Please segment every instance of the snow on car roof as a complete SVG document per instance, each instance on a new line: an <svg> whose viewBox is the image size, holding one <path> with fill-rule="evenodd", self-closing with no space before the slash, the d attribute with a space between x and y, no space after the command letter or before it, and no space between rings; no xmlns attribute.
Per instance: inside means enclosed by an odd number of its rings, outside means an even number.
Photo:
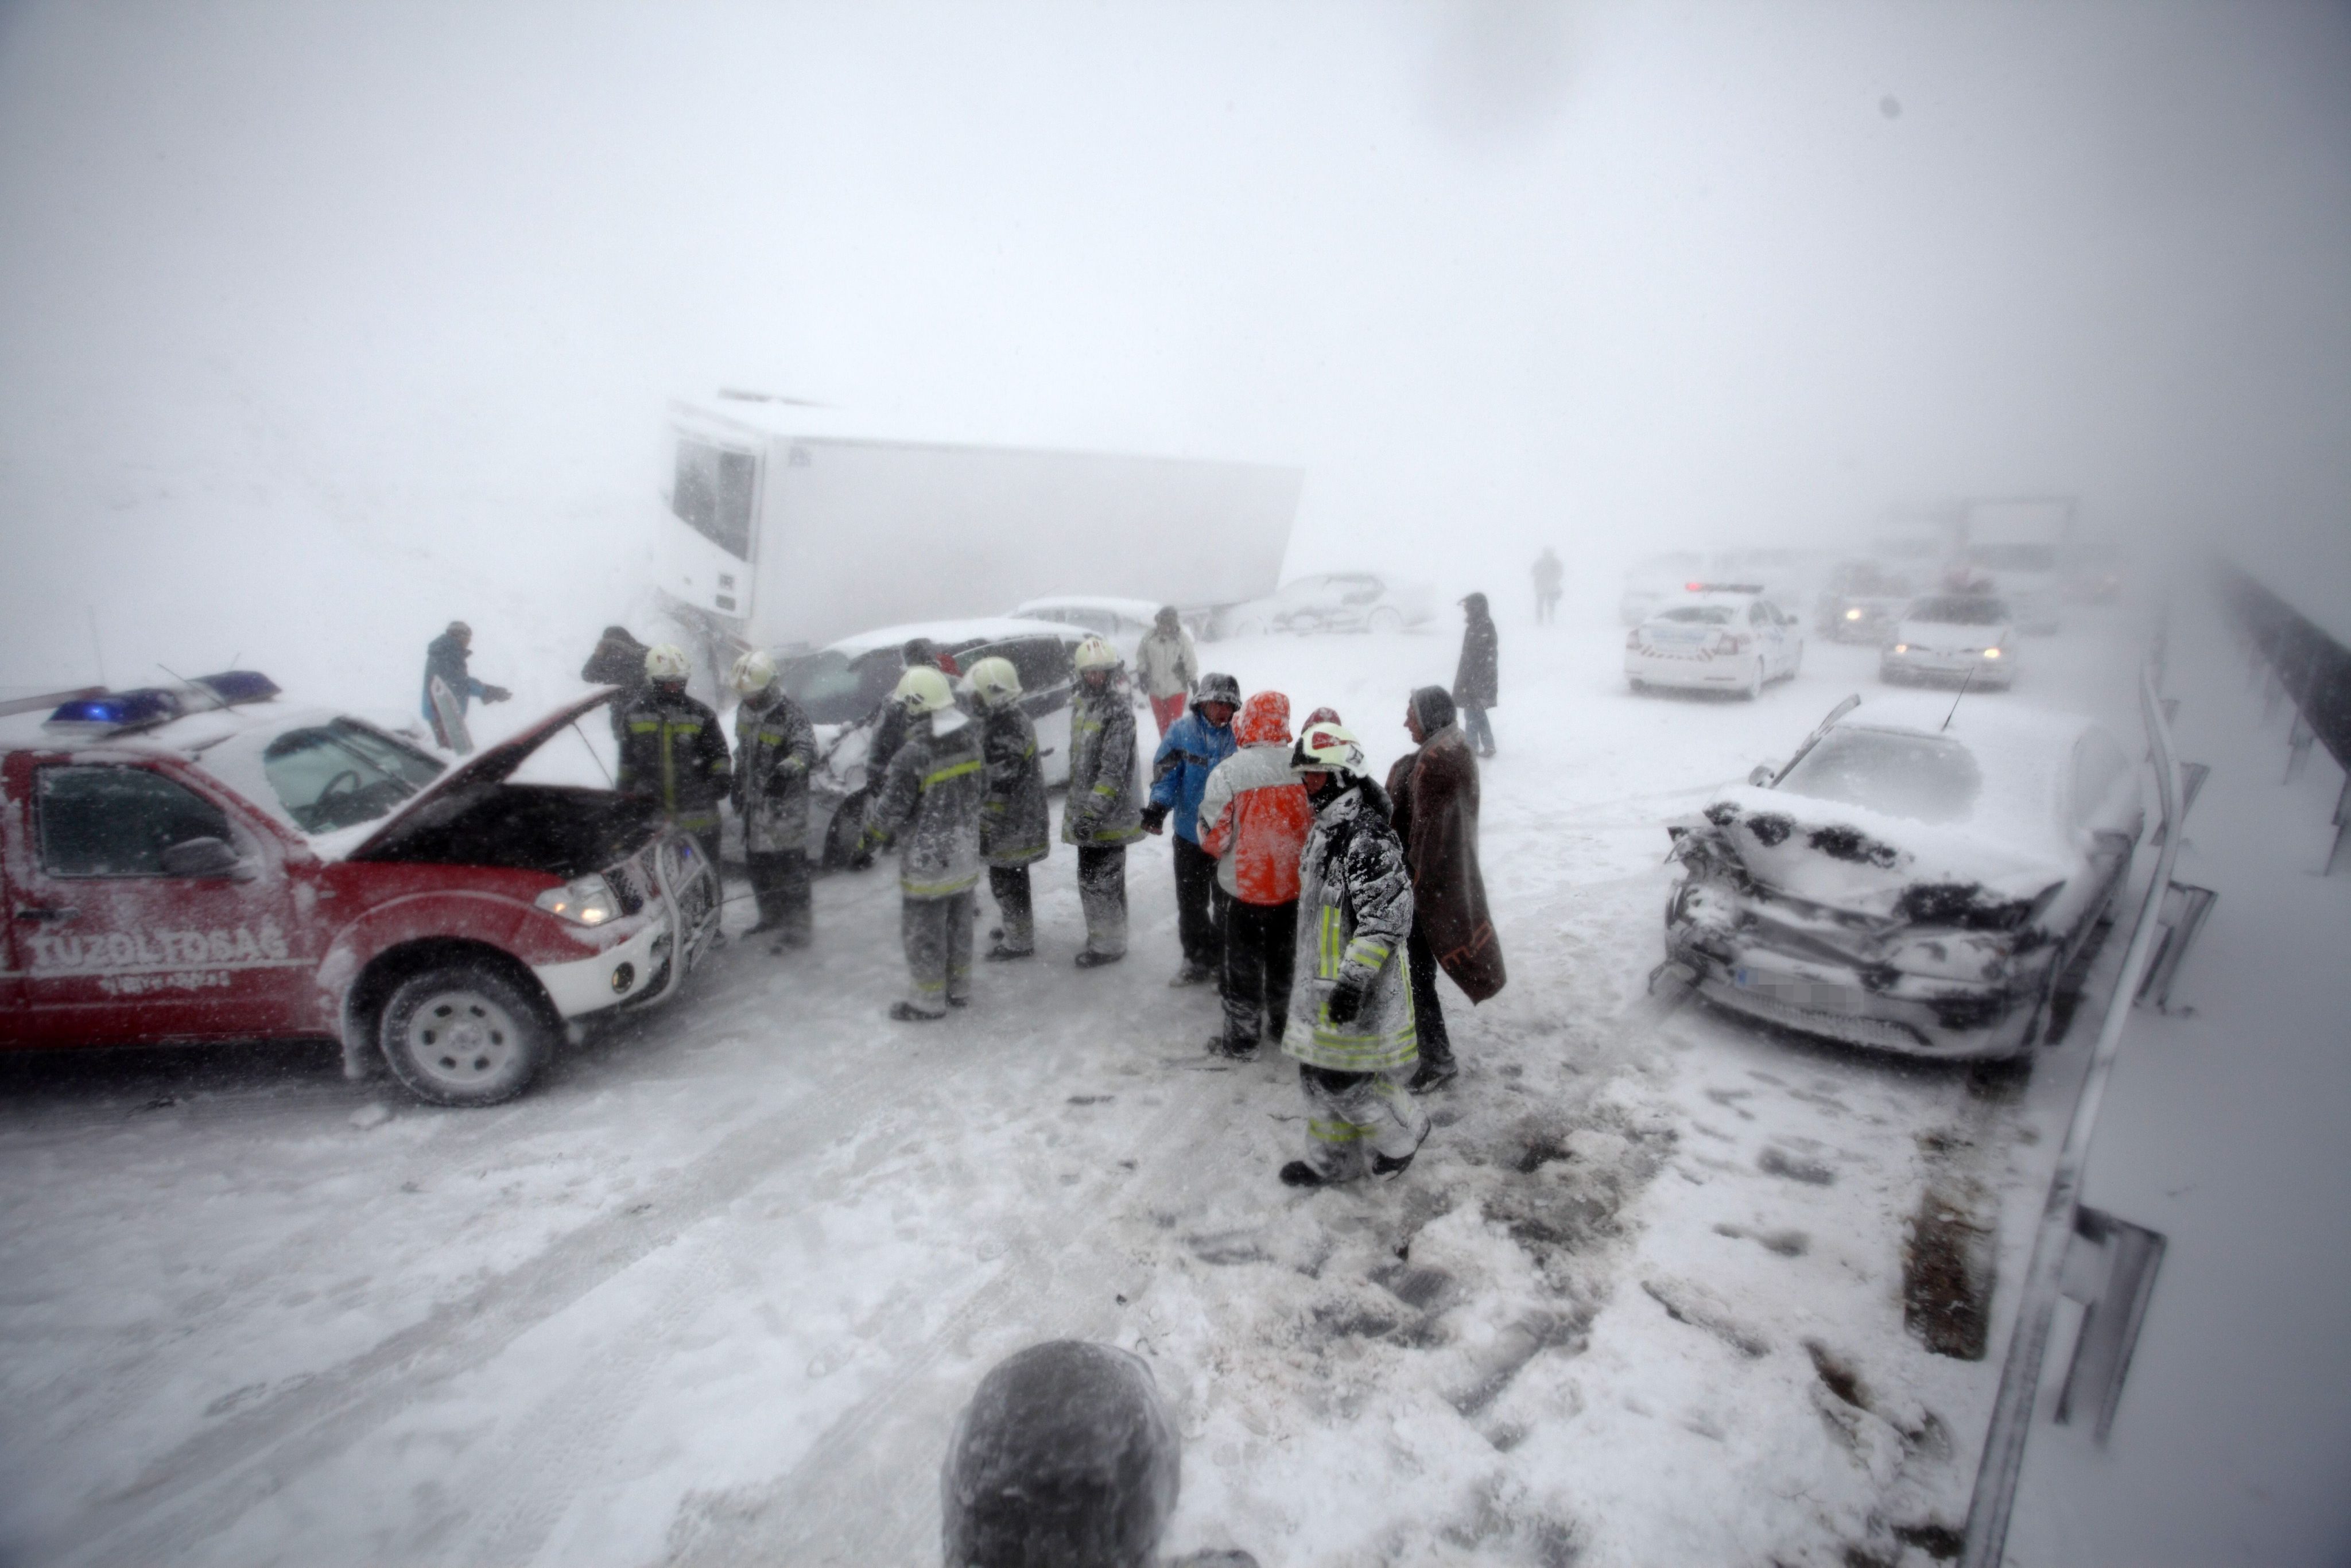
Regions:
<svg viewBox="0 0 2351 1568"><path fill-rule="evenodd" d="M294 711L275 703L266 702L199 711L149 727L111 732L45 729L50 709L0 716L0 749L71 752L94 749L131 750L194 756L229 737L256 729L273 729L290 721L287 716Z"/></svg>
<svg viewBox="0 0 2351 1568"><path fill-rule="evenodd" d="M1142 599L1111 596L1058 595L1029 599L1014 608L1011 613L1016 618L1036 610L1072 608L1077 609L1098 608L1110 610L1130 618L1148 622L1155 620L1161 604Z"/></svg>
<svg viewBox="0 0 2351 1568"><path fill-rule="evenodd" d="M868 631L827 644L826 652L840 652L852 658L879 649L898 647L913 638L922 637L940 644L1000 641L1019 637L1050 637L1071 642L1086 634L1083 630L1051 622L1011 616L999 616L907 623Z"/></svg>

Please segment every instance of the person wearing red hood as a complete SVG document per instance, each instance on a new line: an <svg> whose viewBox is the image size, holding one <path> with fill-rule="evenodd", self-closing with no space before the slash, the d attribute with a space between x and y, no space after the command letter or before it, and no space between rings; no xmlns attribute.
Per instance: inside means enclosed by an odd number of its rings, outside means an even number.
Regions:
<svg viewBox="0 0 2351 1568"><path fill-rule="evenodd" d="M1232 728L1238 750L1215 767L1207 779L1198 816L1200 848L1217 859L1217 925L1222 933L1223 1030L1207 1046L1212 1053L1240 1061L1255 1059L1267 1019L1278 1034L1287 1020L1294 967L1300 855L1314 821L1314 810L1290 761L1289 699L1277 690L1249 695Z"/></svg>

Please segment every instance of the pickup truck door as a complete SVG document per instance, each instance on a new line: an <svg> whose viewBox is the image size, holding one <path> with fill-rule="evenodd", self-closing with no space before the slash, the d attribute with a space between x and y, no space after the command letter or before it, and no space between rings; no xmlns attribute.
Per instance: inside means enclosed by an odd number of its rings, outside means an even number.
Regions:
<svg viewBox="0 0 2351 1568"><path fill-rule="evenodd" d="M216 788L158 760L81 761L59 758L37 760L21 794L13 779L9 796L30 808L17 826L20 851L11 879L11 930L22 959L19 1021L37 1043L66 1045L266 1037L314 1031L314 943L295 913L286 844Z"/></svg>

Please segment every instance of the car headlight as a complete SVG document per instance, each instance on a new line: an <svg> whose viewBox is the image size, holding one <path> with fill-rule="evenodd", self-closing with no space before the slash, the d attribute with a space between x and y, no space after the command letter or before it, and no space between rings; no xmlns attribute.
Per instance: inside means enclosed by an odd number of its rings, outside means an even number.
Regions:
<svg viewBox="0 0 2351 1568"><path fill-rule="evenodd" d="M1844 619L1851 621L1859 621L1862 617L1862 611L1858 608L1848 608L1844 612Z"/></svg>
<svg viewBox="0 0 2351 1568"><path fill-rule="evenodd" d="M1982 657L1989 659L1997 659L2001 657L2001 651L1998 646L1982 649Z"/></svg>
<svg viewBox="0 0 2351 1568"><path fill-rule="evenodd" d="M1907 654L1909 651L1908 643L1897 643L1892 646L1891 652L1896 654Z"/></svg>
<svg viewBox="0 0 2351 1568"><path fill-rule="evenodd" d="M534 900L536 906L569 922L589 927L598 926L620 916L620 904L611 886L601 874L588 874L560 887L546 890Z"/></svg>

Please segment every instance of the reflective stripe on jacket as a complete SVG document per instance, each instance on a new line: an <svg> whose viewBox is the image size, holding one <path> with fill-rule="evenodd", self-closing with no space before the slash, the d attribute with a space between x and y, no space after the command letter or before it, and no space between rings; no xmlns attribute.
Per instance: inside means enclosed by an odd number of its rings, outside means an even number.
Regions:
<svg viewBox="0 0 2351 1568"><path fill-rule="evenodd" d="M1416 1032L1404 951L1412 925L1413 894L1400 844L1387 821L1385 796L1367 779L1351 785L1320 810L1301 858L1296 968L1290 1019L1281 1041L1284 1053L1313 1066L1348 1072L1374 1072L1408 1067L1417 1060ZM1329 1019L1328 999L1340 977L1370 975L1370 988L1356 1018L1343 1025Z"/></svg>
<svg viewBox="0 0 2351 1568"><path fill-rule="evenodd" d="M982 719L986 785L980 824L980 853L989 866L1021 866L1045 858L1050 849L1050 819L1042 769L1034 724L1016 702L987 711Z"/></svg>
<svg viewBox="0 0 2351 1568"><path fill-rule="evenodd" d="M621 727L622 747L616 788L622 792L654 798L674 825L687 831L705 831L717 825L717 803L728 791L732 765L718 719L709 708L685 693L666 694L650 685L629 705Z"/></svg>
<svg viewBox="0 0 2351 1568"><path fill-rule="evenodd" d="M1143 837L1134 705L1129 686L1122 675L1114 673L1097 692L1081 679L1073 693L1071 713L1071 767L1062 825L1063 841L1081 847L1131 843Z"/></svg>
<svg viewBox="0 0 2351 1568"><path fill-rule="evenodd" d="M745 701L736 714L737 767L736 770L735 802L744 831L746 853L762 854L807 850L809 817L809 777L817 755L813 727L803 711L789 696L771 686L769 702L762 707Z"/></svg>
<svg viewBox="0 0 2351 1568"><path fill-rule="evenodd" d="M902 893L908 898L944 898L971 888L980 877L980 808L986 787L980 727L959 712L950 711L909 722L904 741L893 759L881 789L869 804L865 827L869 840L894 836L900 848Z"/></svg>

